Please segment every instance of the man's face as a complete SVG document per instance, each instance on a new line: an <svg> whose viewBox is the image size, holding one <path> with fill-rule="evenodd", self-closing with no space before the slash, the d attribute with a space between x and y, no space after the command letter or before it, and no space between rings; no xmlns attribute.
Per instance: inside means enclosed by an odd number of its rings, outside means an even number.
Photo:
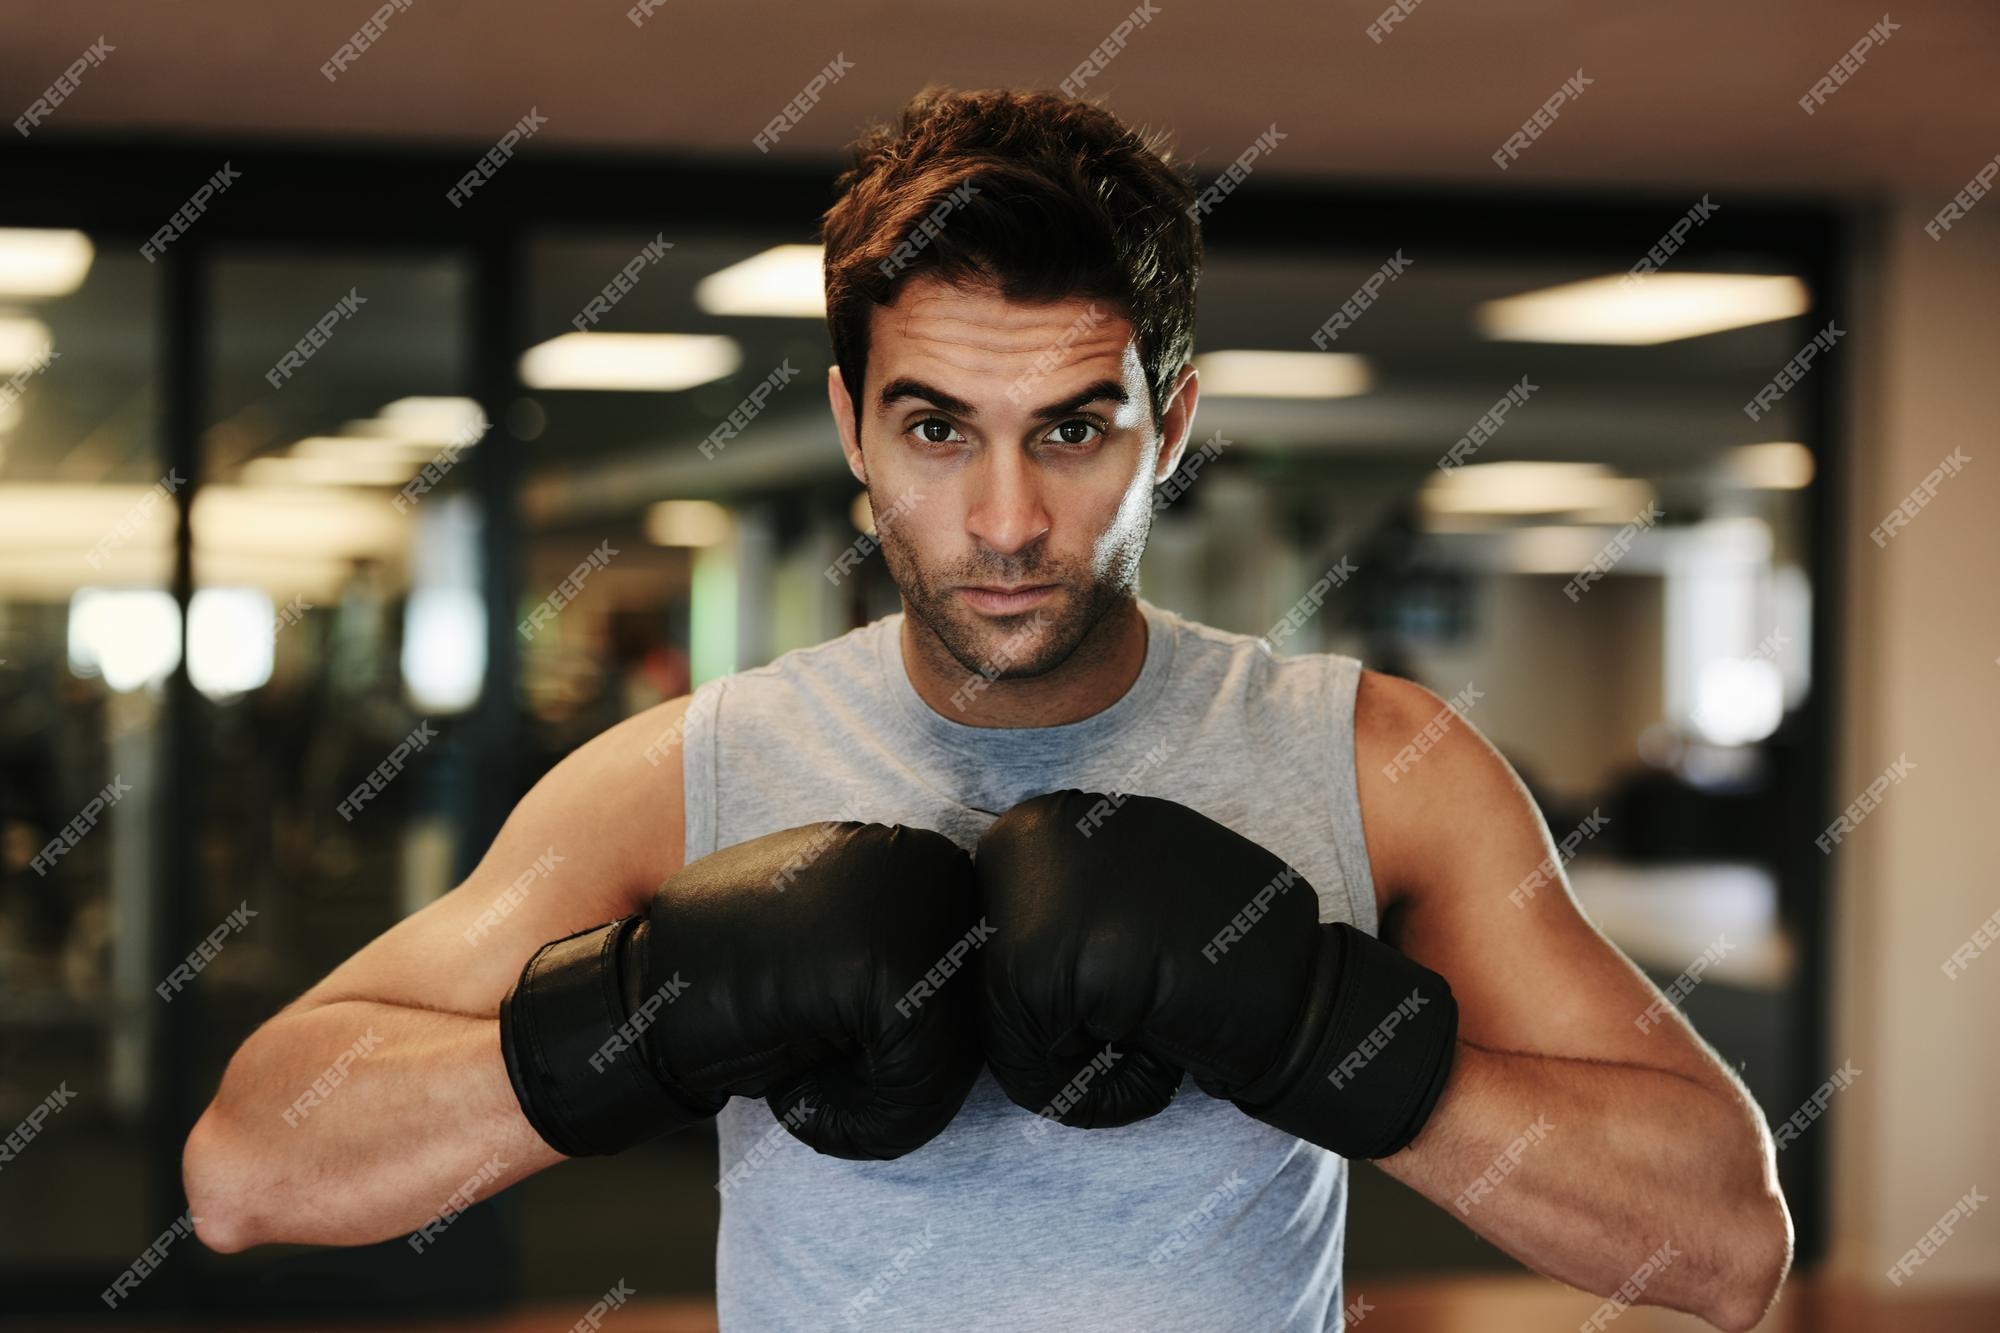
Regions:
<svg viewBox="0 0 2000 1333"><path fill-rule="evenodd" d="M1191 424L1196 393L1191 367L1182 369L1164 423L1155 423L1132 326L1111 303L1076 299L1045 305L1012 304L989 289L954 287L924 274L905 283L894 306L874 310L858 441L851 402L836 368L828 375L834 412L852 471L867 487L884 556L910 613L965 669L1002 679L1038 676L1062 664L1103 617L1133 592L1151 517L1152 488L1172 474Z"/></svg>

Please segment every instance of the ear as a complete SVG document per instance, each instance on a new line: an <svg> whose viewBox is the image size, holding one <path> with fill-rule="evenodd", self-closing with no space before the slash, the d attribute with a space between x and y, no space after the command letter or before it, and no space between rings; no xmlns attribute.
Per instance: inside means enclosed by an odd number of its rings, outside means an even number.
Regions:
<svg viewBox="0 0 2000 1333"><path fill-rule="evenodd" d="M1160 434L1159 449L1155 462L1154 485L1162 485L1178 470L1191 434L1198 398L1198 373L1191 362L1182 367L1168 396Z"/></svg>
<svg viewBox="0 0 2000 1333"><path fill-rule="evenodd" d="M837 363L828 367L828 396L841 446L851 473L864 487L868 484L865 464L856 428L856 414L839 367Z"/></svg>

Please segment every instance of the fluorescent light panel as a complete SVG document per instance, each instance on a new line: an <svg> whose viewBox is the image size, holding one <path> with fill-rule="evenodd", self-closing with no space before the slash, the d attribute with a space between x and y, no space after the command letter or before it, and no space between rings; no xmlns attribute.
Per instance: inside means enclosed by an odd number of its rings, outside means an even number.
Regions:
<svg viewBox="0 0 2000 1333"><path fill-rule="evenodd" d="M1552 462L1501 462L1469 465L1438 474L1429 481L1419 497L1423 510L1434 518L1469 516L1501 518L1564 514L1588 521L1629 521L1655 497L1648 483L1619 475L1601 464Z"/></svg>
<svg viewBox="0 0 2000 1333"><path fill-rule="evenodd" d="M1808 311L1811 297L1803 281L1788 275L1750 275L1711 273L1657 273L1621 286L1621 274L1583 280L1482 303L1475 310L1475 322L1482 335L1491 340L1582 344L1652 345L1794 317Z"/></svg>
<svg viewBox="0 0 2000 1333"><path fill-rule="evenodd" d="M357 461L386 465L392 463L403 465L406 473L410 473L437 454L440 446L433 442L362 436L314 436L297 441L286 451L285 457L310 460Z"/></svg>
<svg viewBox="0 0 2000 1333"><path fill-rule="evenodd" d="M0 297L43 298L65 296L80 287L94 259L94 246L82 231L55 229L0 228Z"/></svg>
<svg viewBox="0 0 2000 1333"><path fill-rule="evenodd" d="M667 333L629 334L571 332L530 348L520 359L520 377L532 388L665 391L683 390L727 376L741 366L741 350L735 340L724 336Z"/></svg>
<svg viewBox="0 0 2000 1333"><path fill-rule="evenodd" d="M384 405L370 422L370 433L424 443L444 443L461 439L484 428L486 421L483 409L476 399L451 396L413 396L392 401Z"/></svg>
<svg viewBox="0 0 2000 1333"><path fill-rule="evenodd" d="M245 485L334 485L387 487L403 485L413 475L418 465L414 461L354 456L300 456L287 455L252 459L242 467L240 480Z"/></svg>
<svg viewBox="0 0 2000 1333"><path fill-rule="evenodd" d="M697 306L706 313L720 315L824 318L823 246L807 244L778 245L707 276L697 283L694 294Z"/></svg>
<svg viewBox="0 0 2000 1333"><path fill-rule="evenodd" d="M1365 394L1372 386L1373 376L1366 358L1353 354L1230 349L1204 354L1194 358L1203 395L1261 398L1333 398Z"/></svg>

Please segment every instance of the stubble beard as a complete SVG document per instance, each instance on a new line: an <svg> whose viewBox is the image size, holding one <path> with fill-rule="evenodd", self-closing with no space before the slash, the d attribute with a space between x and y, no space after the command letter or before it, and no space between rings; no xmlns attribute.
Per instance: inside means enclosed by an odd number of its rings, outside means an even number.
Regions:
<svg viewBox="0 0 2000 1333"><path fill-rule="evenodd" d="M1045 560L1037 547L1019 561L973 560L945 568L925 569L891 523L882 527L876 535L908 613L966 672L993 680L1032 679L1065 665L1113 611L1136 596L1140 561L1150 525L1150 505L1136 533L1108 533L1100 576L1087 569L1060 567ZM1047 583L1058 585L1053 608L1046 605L1005 617L986 617L972 610L953 590L964 585Z"/></svg>

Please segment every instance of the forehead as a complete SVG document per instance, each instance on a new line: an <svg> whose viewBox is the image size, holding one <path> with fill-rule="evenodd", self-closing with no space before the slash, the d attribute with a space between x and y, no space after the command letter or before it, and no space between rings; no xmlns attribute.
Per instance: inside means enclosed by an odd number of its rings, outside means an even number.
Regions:
<svg viewBox="0 0 2000 1333"><path fill-rule="evenodd" d="M969 398L1013 383L1025 374L1035 375L1040 386L1048 388L1103 378L1144 381L1133 326L1114 302L1077 297L1044 304L1013 303L988 286L948 286L933 275L922 274L904 283L894 304L871 312L868 375L878 385L906 375L952 386Z"/></svg>

